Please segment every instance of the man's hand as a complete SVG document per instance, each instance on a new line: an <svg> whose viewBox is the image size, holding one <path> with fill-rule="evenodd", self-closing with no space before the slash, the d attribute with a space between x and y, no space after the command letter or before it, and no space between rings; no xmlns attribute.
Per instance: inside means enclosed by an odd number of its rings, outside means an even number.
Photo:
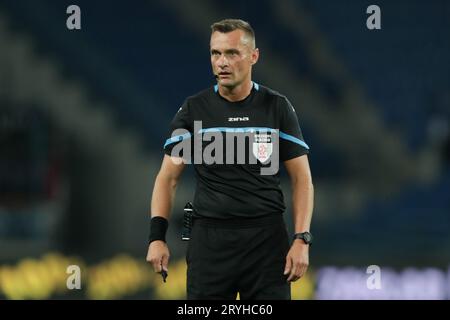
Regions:
<svg viewBox="0 0 450 320"><path fill-rule="evenodd" d="M302 240L298 239L293 241L293 243L286 257L286 263L285 268L284 275L289 275L287 282L294 282L301 278L306 272L309 264L309 245L304 243Z"/></svg>
<svg viewBox="0 0 450 320"><path fill-rule="evenodd" d="M168 264L170 255L169 250L167 244L163 241L157 240L151 242L149 246L146 260L151 263L155 272L159 273L163 270L167 272L168 270Z"/></svg>

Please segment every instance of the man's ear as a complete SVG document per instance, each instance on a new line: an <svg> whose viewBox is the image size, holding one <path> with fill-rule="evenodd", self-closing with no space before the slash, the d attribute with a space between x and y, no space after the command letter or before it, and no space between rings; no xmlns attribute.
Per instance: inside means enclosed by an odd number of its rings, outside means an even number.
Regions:
<svg viewBox="0 0 450 320"><path fill-rule="evenodd" d="M255 48L252 53L251 57L252 65L257 63L257 62L259 58L259 49L257 48Z"/></svg>

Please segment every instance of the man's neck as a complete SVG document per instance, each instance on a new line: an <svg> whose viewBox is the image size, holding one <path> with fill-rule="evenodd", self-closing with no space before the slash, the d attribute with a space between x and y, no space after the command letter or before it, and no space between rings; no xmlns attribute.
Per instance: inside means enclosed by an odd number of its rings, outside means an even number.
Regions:
<svg viewBox="0 0 450 320"><path fill-rule="evenodd" d="M252 80L248 80L237 86L232 88L221 86L219 83L219 93L222 97L231 102L235 102L243 100L250 94L253 86Z"/></svg>

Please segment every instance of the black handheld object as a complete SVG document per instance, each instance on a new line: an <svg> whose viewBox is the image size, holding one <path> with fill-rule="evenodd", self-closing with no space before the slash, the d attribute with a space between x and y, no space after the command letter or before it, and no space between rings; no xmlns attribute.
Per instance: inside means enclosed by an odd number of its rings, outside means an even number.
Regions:
<svg viewBox="0 0 450 320"><path fill-rule="evenodd" d="M166 278L168 277L168 273L163 269L162 268L161 275L164 283L165 281L166 283Z"/></svg>
<svg viewBox="0 0 450 320"><path fill-rule="evenodd" d="M182 233L182 237L181 237L183 241L189 241L191 236L192 220L193 210L193 206L191 202L189 202L185 205L184 210L183 226Z"/></svg>

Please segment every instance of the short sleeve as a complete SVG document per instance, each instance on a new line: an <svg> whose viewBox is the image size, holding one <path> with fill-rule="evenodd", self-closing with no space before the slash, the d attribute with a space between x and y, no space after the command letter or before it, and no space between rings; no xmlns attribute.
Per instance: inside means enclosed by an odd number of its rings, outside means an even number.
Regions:
<svg viewBox="0 0 450 320"><path fill-rule="evenodd" d="M164 146L164 151L166 155L171 155L173 148L182 141L189 139L191 139L192 133L192 127L190 118L187 99L179 109L172 120L170 126L170 130L167 136Z"/></svg>
<svg viewBox="0 0 450 320"><path fill-rule="evenodd" d="M283 161L289 160L309 153L309 146L305 142L302 133L297 115L294 108L287 98L283 97L279 100L279 104L281 114L280 119L279 145L280 153L280 160Z"/></svg>

